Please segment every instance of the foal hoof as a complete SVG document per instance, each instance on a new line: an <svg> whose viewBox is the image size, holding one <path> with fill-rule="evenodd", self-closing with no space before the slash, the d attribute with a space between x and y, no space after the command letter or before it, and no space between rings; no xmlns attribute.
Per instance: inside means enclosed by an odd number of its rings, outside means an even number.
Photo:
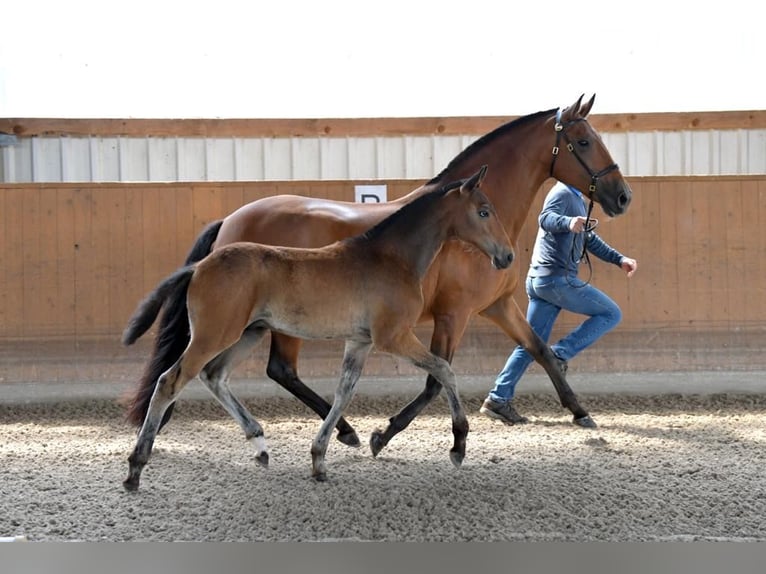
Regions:
<svg viewBox="0 0 766 574"><path fill-rule="evenodd" d="M382 431L378 429L372 432L370 440L370 446L373 457L376 457L380 451L384 448L385 444L383 437Z"/></svg>
<svg viewBox="0 0 766 574"><path fill-rule="evenodd" d="M597 425L590 415L586 415L579 418L574 418L573 421L574 424L583 428L597 428Z"/></svg>
<svg viewBox="0 0 766 574"><path fill-rule="evenodd" d="M326 482L327 480L327 476L325 472L318 472L312 475L313 479L318 482Z"/></svg>
<svg viewBox="0 0 766 574"><path fill-rule="evenodd" d="M256 461L259 465L267 468L269 463L269 453L264 451L256 456L255 459Z"/></svg>
<svg viewBox="0 0 766 574"><path fill-rule="evenodd" d="M139 484L138 479L131 479L129 478L123 481L123 485L124 489L128 492L134 492L138 490Z"/></svg>
<svg viewBox="0 0 766 574"><path fill-rule="evenodd" d="M350 447L360 447L361 443L356 432L353 429L344 433L338 432L337 437L336 437L338 441Z"/></svg>
<svg viewBox="0 0 766 574"><path fill-rule="evenodd" d="M460 468L464 459L464 453L460 453L455 451L450 451L450 459L455 467Z"/></svg>

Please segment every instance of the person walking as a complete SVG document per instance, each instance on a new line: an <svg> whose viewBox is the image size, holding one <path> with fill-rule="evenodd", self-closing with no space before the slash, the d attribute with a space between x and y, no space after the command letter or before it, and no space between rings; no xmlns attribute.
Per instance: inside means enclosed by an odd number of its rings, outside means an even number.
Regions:
<svg viewBox="0 0 766 574"><path fill-rule="evenodd" d="M610 246L594 232L598 220L588 219L585 200L582 193L576 188L557 182L546 196L538 221L539 227L525 284L528 297L527 319L534 331L547 343L555 321L562 309L587 316L586 320L550 347L561 362L561 368L565 373L570 360L620 323L622 315L620 307L607 295L589 283L578 278L579 264L589 253L602 260L620 267L631 277L637 269L637 261L622 254ZM482 414L510 425L526 423L528 419L517 412L512 403L516 386L533 359L520 344L512 352L480 409Z"/></svg>

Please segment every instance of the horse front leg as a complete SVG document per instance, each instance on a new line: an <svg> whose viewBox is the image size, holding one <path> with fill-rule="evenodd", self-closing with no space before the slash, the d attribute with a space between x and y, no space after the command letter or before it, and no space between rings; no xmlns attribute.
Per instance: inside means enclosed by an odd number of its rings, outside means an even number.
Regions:
<svg viewBox="0 0 766 574"><path fill-rule="evenodd" d="M483 310L480 314L497 324L506 334L529 353L535 361L543 367L551 380L558 395L561 405L573 413L573 422L579 426L586 428L595 428L596 424L589 414L579 403L575 394L566 380L565 362L556 357L546 342L534 331L510 293Z"/></svg>
<svg viewBox="0 0 766 574"><path fill-rule="evenodd" d="M435 399L441 391L442 385L433 375L429 374L427 378L424 390L396 414L389 418L389 423L385 430L375 429L371 435L370 442L370 448L374 457L388 444L393 437L405 429L423 409ZM434 316L434 330L432 335L430 351L435 355L451 363L455 350L459 344L465 330L469 314L453 315L440 314Z"/></svg>
<svg viewBox="0 0 766 574"><path fill-rule="evenodd" d="M301 340L278 333L272 332L270 351L266 374L325 420L332 406L323 398L302 382L297 373L297 360L301 345ZM360 446L360 441L354 428L342 416L337 423L337 440L348 446L355 447Z"/></svg>
<svg viewBox="0 0 766 574"><path fill-rule="evenodd" d="M412 331L402 334L384 343L375 343L380 350L399 356L408 360L417 367L425 370L444 387L450 407L452 416L452 429L454 441L450 454L451 461L457 467L461 466L465 456L466 442L469 429L468 421L458 395L455 374L446 360L433 354L426 349Z"/></svg>
<svg viewBox="0 0 766 574"><path fill-rule="evenodd" d="M314 479L321 482L326 480L326 464L325 459L331 433L353 396L355 386L360 376L372 345L370 341L356 341L350 340L346 342L340 380L335 392L334 402L323 422L318 433L312 443L311 451L312 459L312 475Z"/></svg>

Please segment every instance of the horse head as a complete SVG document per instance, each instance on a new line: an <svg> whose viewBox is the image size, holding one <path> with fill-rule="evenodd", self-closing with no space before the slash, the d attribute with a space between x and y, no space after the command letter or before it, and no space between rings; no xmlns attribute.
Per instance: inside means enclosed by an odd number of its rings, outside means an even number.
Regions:
<svg viewBox="0 0 766 574"><path fill-rule="evenodd" d="M583 94L578 98L574 104L561 110L556 114L554 126L555 142L549 175L581 191L592 200L600 204L607 215L612 216L623 214L629 206L632 196L632 191L598 133L586 119L593 105L595 98L595 94L586 102L582 104Z"/></svg>
<svg viewBox="0 0 766 574"><path fill-rule="evenodd" d="M472 176L463 182L461 186L453 191L459 198L461 206L460 217L456 217L453 222L454 234L464 241L470 242L490 257L492 265L497 269L505 269L513 262L514 254L510 240L490 200L480 189L481 184L485 177L488 169L485 164Z"/></svg>

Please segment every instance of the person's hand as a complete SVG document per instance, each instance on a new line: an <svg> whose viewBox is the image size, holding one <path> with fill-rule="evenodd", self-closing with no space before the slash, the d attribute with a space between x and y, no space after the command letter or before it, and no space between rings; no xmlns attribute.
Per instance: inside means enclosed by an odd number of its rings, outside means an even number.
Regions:
<svg viewBox="0 0 766 574"><path fill-rule="evenodd" d="M580 216L575 216L570 219L569 228L572 232L577 233L581 233L585 229L586 221L587 221L586 217Z"/></svg>
<svg viewBox="0 0 766 574"><path fill-rule="evenodd" d="M620 265L623 270L626 271L628 277L632 277L635 272L637 268L637 261L634 259L626 257L623 257L622 261Z"/></svg>

